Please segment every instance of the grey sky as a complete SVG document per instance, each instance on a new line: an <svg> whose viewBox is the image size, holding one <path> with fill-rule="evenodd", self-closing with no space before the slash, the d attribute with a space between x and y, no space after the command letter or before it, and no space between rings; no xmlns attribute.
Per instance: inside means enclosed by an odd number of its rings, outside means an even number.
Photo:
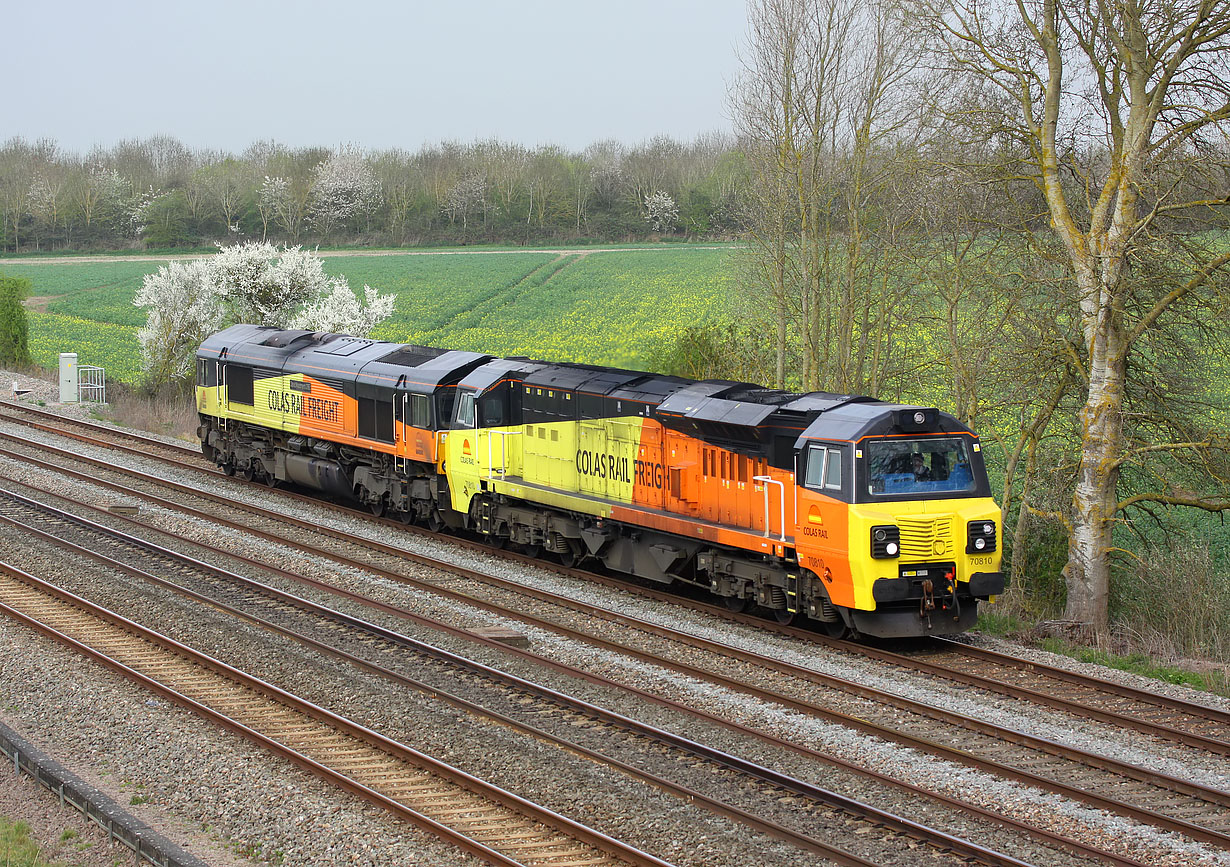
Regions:
<svg viewBox="0 0 1230 867"><path fill-rule="evenodd" d="M633 145L661 133L686 141L703 132L730 129L727 89L737 70L736 50L746 31L746 0L622 0L606 3L560 0L400 2L393 0L247 0L198 3L54 0L9 5L4 14L6 87L0 117L0 139L51 137L64 149L84 153L96 144L108 147L123 139L168 133L191 147L239 151L255 141L271 139L290 146L356 144L365 148L417 150L424 143L494 137L531 146L550 143L577 149L605 137Z"/></svg>

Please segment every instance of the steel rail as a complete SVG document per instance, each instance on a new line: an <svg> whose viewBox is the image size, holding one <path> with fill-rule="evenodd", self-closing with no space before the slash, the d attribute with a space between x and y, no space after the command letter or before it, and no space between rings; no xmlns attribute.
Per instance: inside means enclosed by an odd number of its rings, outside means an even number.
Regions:
<svg viewBox="0 0 1230 867"><path fill-rule="evenodd" d="M671 867L668 863L451 766L235 668L5 562L0 562L0 573L101 620L315 720L377 748L546 827L637 867ZM259 744L351 792L388 809L489 862L515 867L521 863L428 817L189 697L145 674L1 601L0 611L28 625L205 718Z"/></svg>
<svg viewBox="0 0 1230 867"><path fill-rule="evenodd" d="M756 687L680 663L669 662L643 652L526 615L512 614L486 601L332 553L324 554L335 561L505 616L510 616L583 642L625 654L799 710L874 735L1053 792L1154 825L1189 835L1194 839L1230 848L1230 835L1143 808L944 745ZM233 508L238 507L281 523L290 523L351 544L357 544L472 579L497 584L527 595L575 607L576 601L535 590L473 570L349 534L249 504L239 504L230 499L128 469L116 471ZM1026 735L1020 736L1059 752L1055 754L1132 779L1165 788L1223 806L1230 802L1230 794L1084 752ZM206 520L231 524L241 530L308 551L305 546L243 524L237 524L149 494L141 494L170 508L195 514ZM851 682L796 667L805 676L828 678L848 691L863 691L874 700L908 705L911 701L883 695ZM39 463L54 471L67 473L116 490L127 491L123 486L0 449L0 453ZM959 726L976 730L983 724L918 702L917 707L938 712ZM39 446L68 458L115 470L104 462L67 452L51 446ZM645 631L656 630L677 641L681 636L625 617L626 624ZM747 653L729 646L691 637L725 654ZM989 725L983 733L1011 741L1011 735ZM761 664L777 667L785 665L779 661L747 654ZM623 616L604 612L600 615L615 620ZM314 498L304 498L309 504L320 505Z"/></svg>
<svg viewBox="0 0 1230 867"><path fill-rule="evenodd" d="M1008 867L1029 867L1020 860L781 773L717 749L457 655L345 613L311 601L72 514L55 510L57 518L74 522L91 531L156 554L313 614L345 625L401 647L427 655L604 722L790 792L978 863ZM796 846L842 863L862 865L870 862L810 835L797 832L556 735L361 658L276 623L20 521L0 513L0 522L20 529L57 546L246 621L375 674L444 701L628 774L678 797ZM1058 835L1048 841L1121 864L1139 864ZM43 511L50 507L20 496L19 500ZM288 571L266 567L289 578L298 577ZM372 602L357 594L345 593L349 598ZM393 606L381 605L384 609L397 611Z"/></svg>

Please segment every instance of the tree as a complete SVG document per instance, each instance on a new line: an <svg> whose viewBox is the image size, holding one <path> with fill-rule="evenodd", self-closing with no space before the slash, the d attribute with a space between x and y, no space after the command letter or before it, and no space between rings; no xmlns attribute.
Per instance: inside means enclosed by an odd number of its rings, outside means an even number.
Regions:
<svg viewBox="0 0 1230 867"><path fill-rule="evenodd" d="M802 387L875 394L889 389L903 374L900 342L893 339L896 324L909 321L910 307L919 303L917 288L899 279L894 259L895 239L911 216L896 194L902 172L894 150L916 133L920 115L912 96L918 57L907 34L887 3L860 4L854 0L759 0L751 10L751 31L742 77L733 95L736 120L753 168L748 211L760 267L748 269L775 319L778 384L784 384L787 342L796 338L802 345Z"/></svg>
<svg viewBox="0 0 1230 867"><path fill-rule="evenodd" d="M130 186L114 168L108 168L100 161L93 161L82 165L74 180L71 194L87 230L100 221L110 220L125 210L125 200L131 191Z"/></svg>
<svg viewBox="0 0 1230 867"><path fill-rule="evenodd" d="M0 275L0 363L9 364L29 364L31 360L28 347L28 326L26 310L22 302L29 296L31 285L28 279Z"/></svg>
<svg viewBox="0 0 1230 867"><path fill-rule="evenodd" d="M362 153L354 148L341 148L319 163L313 171L312 189L309 208L310 218L326 238L334 228L347 226L355 217L366 217L382 203L382 195L380 185Z"/></svg>
<svg viewBox="0 0 1230 867"><path fill-rule="evenodd" d="M137 336L142 355L142 368L149 386L153 389L167 383L190 381L194 370L195 351L204 338L222 327L224 313L220 298L211 277L209 262L203 258L185 263L173 262L146 276L133 301L134 306L149 308L146 325L138 329Z"/></svg>
<svg viewBox="0 0 1230 867"><path fill-rule="evenodd" d="M309 330L350 334L357 337L368 337L376 326L392 314L396 301L396 295L381 295L369 285L363 285L363 299L358 298L343 277L334 277L328 292L307 304L292 320L291 327Z"/></svg>
<svg viewBox="0 0 1230 867"><path fill-rule="evenodd" d="M324 273L322 260L312 252L298 246L280 249L269 243L250 242L231 246L219 246L219 251L208 262L208 279L225 308L228 322L251 323L287 328L293 316L304 304L328 292L332 287L329 277Z"/></svg>
<svg viewBox="0 0 1230 867"><path fill-rule="evenodd" d="M476 211L487 212L489 208L489 184L486 177L479 173L472 173L458 180L447 192L443 211L453 223L460 217L463 235L467 232L470 215Z"/></svg>
<svg viewBox="0 0 1230 867"><path fill-rule="evenodd" d="M644 203L645 219L655 233L672 232L679 218L679 210L673 198L666 192L660 190L646 195Z"/></svg>
<svg viewBox="0 0 1230 867"><path fill-rule="evenodd" d="M965 0L918 0L914 18L939 35L943 52L976 86L989 88L996 109L974 114L983 135L1004 140L1020 155L1014 171L1034 184L1044 198L1052 232L1070 274L1072 313L1082 337L1073 354L1081 373L1080 446L1070 507L1062 517L1069 531L1066 618L1106 630L1114 527L1124 510L1152 503L1220 511L1230 508L1224 485L1209 493L1193 491L1169 471L1147 480L1145 471L1157 457L1211 467L1227 442L1208 425L1168 423L1166 380L1153 387L1143 425L1130 406L1133 373L1157 360L1157 346L1179 336L1193 323L1192 306L1209 301L1221 287L1230 252L1188 230L1204 219L1223 220L1228 197L1225 125L1230 118L1230 4L1222 0L1131 0L1121 3L1046 0L988 3ZM1128 472L1140 488L1122 499L1119 488Z"/></svg>
<svg viewBox="0 0 1230 867"><path fill-rule="evenodd" d="M285 178L265 176L258 195L258 207L262 220L262 242L266 238L269 223L275 219L292 238L297 239L304 214L300 199L293 194L290 181Z"/></svg>
<svg viewBox="0 0 1230 867"><path fill-rule="evenodd" d="M344 278L325 275L321 257L297 247L279 249L268 243L252 242L220 248L213 257L161 266L155 274L147 275L133 305L149 308L146 324L138 333L148 386L156 388L167 382L185 382L192 376L194 352L205 337L228 324L241 323L341 331L363 336L392 313L396 296L384 296L365 285L363 301L357 299Z"/></svg>

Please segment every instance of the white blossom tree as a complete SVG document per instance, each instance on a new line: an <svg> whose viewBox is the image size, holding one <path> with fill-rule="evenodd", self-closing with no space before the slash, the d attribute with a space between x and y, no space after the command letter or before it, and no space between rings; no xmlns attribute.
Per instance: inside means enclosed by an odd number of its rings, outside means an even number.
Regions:
<svg viewBox="0 0 1230 867"><path fill-rule="evenodd" d="M204 338L222 326L224 313L220 298L211 278L208 260L201 259L185 263L173 262L146 276L134 299L135 307L150 307L146 325L138 330L137 337L142 352L142 367L148 382L155 385L188 379L192 375L195 350Z"/></svg>
<svg viewBox="0 0 1230 867"><path fill-rule="evenodd" d="M357 148L343 147L331 154L314 168L310 210L311 222L327 237L334 228L348 224L353 218L369 216L383 201L380 184L364 156Z"/></svg>
<svg viewBox="0 0 1230 867"><path fill-rule="evenodd" d="M467 229L470 215L479 209L485 213L488 209L489 182L485 176L480 173L472 173L458 180L449 190L445 198L444 212L453 223L460 217L463 232Z"/></svg>
<svg viewBox="0 0 1230 867"><path fill-rule="evenodd" d="M266 176L258 193L258 204L265 231L271 220L275 221L294 239L298 238L307 213L308 200L307 192L287 178L279 176Z"/></svg>
<svg viewBox="0 0 1230 867"><path fill-rule="evenodd" d="M124 210L124 201L130 191L130 184L113 168L109 168L99 162L94 162L89 168L78 176L72 190L73 200L81 214L87 229L102 216L111 216Z"/></svg>
<svg viewBox="0 0 1230 867"><path fill-rule="evenodd" d="M291 327L317 331L344 333L359 337L368 337L373 329L392 314L397 296L390 294L382 295L368 285L364 284L362 300L358 297L343 277L333 277L329 292L308 303L292 320Z"/></svg>
<svg viewBox="0 0 1230 867"><path fill-rule="evenodd" d="M678 208L673 198L665 191L657 190L644 196L645 218L654 232L672 232L677 222L679 215Z"/></svg>
<svg viewBox="0 0 1230 867"><path fill-rule="evenodd" d="M342 332L364 337L393 312L396 295L382 295L365 284L362 300L355 295L344 277L326 275L321 257L298 247L280 248L260 241L222 247L213 257L165 266L146 278L134 301L135 306L149 308L147 323L138 333L147 381L153 386L191 378L195 349L207 335L229 324L244 322L280 327Z"/></svg>
<svg viewBox="0 0 1230 867"><path fill-rule="evenodd" d="M322 260L312 252L298 246L280 249L266 242L251 242L232 246L219 246L219 252L208 261L210 278L232 322L246 322L288 328L291 319L301 306L331 290L331 279L324 273Z"/></svg>

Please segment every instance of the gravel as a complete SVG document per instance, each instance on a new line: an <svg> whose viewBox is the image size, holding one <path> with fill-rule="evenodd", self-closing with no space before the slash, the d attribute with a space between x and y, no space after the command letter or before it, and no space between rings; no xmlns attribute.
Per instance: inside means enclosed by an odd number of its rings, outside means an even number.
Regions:
<svg viewBox="0 0 1230 867"><path fill-rule="evenodd" d="M230 850L282 863L431 864L469 863L453 850L265 755L243 742L149 696L8 621L0 621L2 717L83 776L92 768L119 793L140 782L151 799L133 811L159 812L161 821L206 828ZM1051 796L616 655L605 653L476 609L464 610L424 593L304 557L151 507L142 507L142 519L185 535L227 540L238 549L256 550L301 572L311 569L404 606L466 627L504 625L529 633L535 651L695 705L865 765L1157 864L1230 864L1230 856ZM412 704L373 710L377 703L392 700L387 686L350 674L353 688L325 699L386 724L400 716L399 728L458 763L484 769L482 775L538 797L571 816L644 838L659 856L687 864L789 863L790 852L651 791L643 791L610 771L568 760L568 785L560 787L558 773L539 780L524 745L499 728L462 719L458 713L414 697ZM791 640L775 638L678 609L663 610L649 602L419 537L399 533L396 539L411 548L645 618L690 631L916 698L1150 766L1224 785L1227 778L1224 762L1190 763L1169 746L1138 735L1073 720L1012 700L963 690L958 697L944 682L906 674ZM235 624L198 616L184 637L217 645L259 671L285 671L293 659L297 679L308 694L322 671L344 676L335 663L254 637L231 642ZM244 488L244 499L387 540L388 532L356 517L337 517L314 507L295 505L255 488ZM757 750L800 777L827 778L875 796L870 787L798 759ZM0 463L0 476L47 483L47 475L7 461ZM1126 675L1046 654L1047 662L1122 681ZM600 703L613 701L611 692L561 678L560 685ZM468 647L469 655L524 674L526 669L495 652ZM636 708L635 716L666 721L677 730L682 721L665 711ZM440 634L391 620L398 630L446 645ZM750 749L742 739L706 732L706 742L724 736L733 753ZM173 630L175 602L163 600L157 606ZM1165 684L1165 692L1192 699L1190 690ZM622 792L619 803L602 794L607 787ZM1007 651L1019 655L1041 653L1012 645ZM1230 704L1198 693L1207 705ZM197 474L185 474L184 482L201 485ZM188 847L213 863L222 863L198 848Z"/></svg>

